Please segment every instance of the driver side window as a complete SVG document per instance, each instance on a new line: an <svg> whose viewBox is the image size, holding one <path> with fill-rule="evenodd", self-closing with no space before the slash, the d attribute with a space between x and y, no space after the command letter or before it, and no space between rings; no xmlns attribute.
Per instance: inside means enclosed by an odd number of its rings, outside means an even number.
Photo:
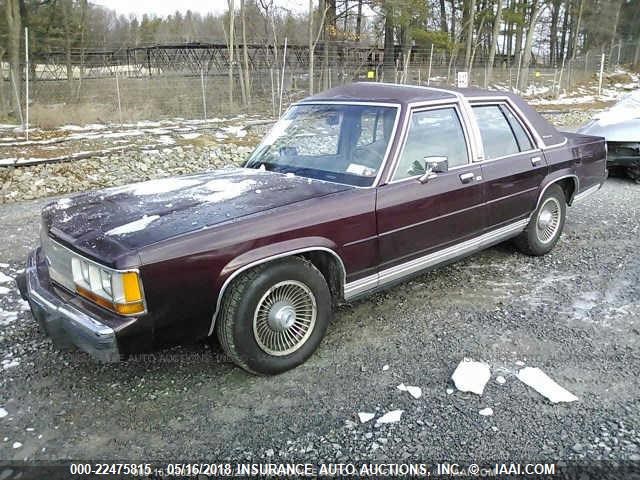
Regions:
<svg viewBox="0 0 640 480"><path fill-rule="evenodd" d="M449 168L468 164L468 157L467 146L463 129L455 108L448 107L415 112L411 115L408 134L395 171L392 180L400 180L424 173L424 157L447 157Z"/></svg>

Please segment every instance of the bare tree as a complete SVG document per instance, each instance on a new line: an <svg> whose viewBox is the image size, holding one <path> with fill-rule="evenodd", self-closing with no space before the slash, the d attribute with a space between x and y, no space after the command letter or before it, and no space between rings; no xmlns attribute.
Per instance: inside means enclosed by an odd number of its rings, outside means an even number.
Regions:
<svg viewBox="0 0 640 480"><path fill-rule="evenodd" d="M309 71L309 94L313 96L314 90L314 73L315 49L322 32L327 9L323 9L317 32L314 37L313 16L314 18L313 7L313 0L309 0L309 16L308 27Z"/></svg>
<svg viewBox="0 0 640 480"><path fill-rule="evenodd" d="M473 41L474 28L475 14L475 0L468 0L467 27L466 49L465 54L465 67L467 70L471 70L471 60Z"/></svg>
<svg viewBox="0 0 640 480"><path fill-rule="evenodd" d="M4 69L3 64L6 51L1 45L0 48L0 118L5 118L7 114L7 104L5 90L5 82L3 81L4 73Z"/></svg>
<svg viewBox="0 0 640 480"><path fill-rule="evenodd" d="M246 93L246 102L249 107L251 104L251 85L249 71L249 66L247 46L246 27L246 17L245 0L240 0L241 17L242 31L243 51L245 87Z"/></svg>
<svg viewBox="0 0 640 480"><path fill-rule="evenodd" d="M585 0L580 0L578 15L576 26L571 47L571 53L570 58L574 58L577 52L577 43L581 25L583 13Z"/></svg>
<svg viewBox="0 0 640 480"><path fill-rule="evenodd" d="M518 87L519 91L524 89L528 82L529 63L531 63L532 55L532 49L535 30L540 15L546 6L546 4L535 2L531 4L531 12L529 24L527 31L525 43L522 55L521 70L519 76Z"/></svg>
<svg viewBox="0 0 640 480"><path fill-rule="evenodd" d="M6 8L5 15L7 20L8 30L8 46L10 69L10 76L13 93L11 96L13 100L14 110L19 116L21 123L23 123L21 103L21 94L20 90L22 81L22 76L20 62L20 42L22 27L20 4L19 0L6 0Z"/></svg>
<svg viewBox="0 0 640 480"><path fill-rule="evenodd" d="M496 15L494 19L493 30L491 40L491 44L489 54L487 69L487 82L490 82L493 74L494 60L498 41L500 32L500 28L502 20L502 0L497 0L497 6Z"/></svg>
<svg viewBox="0 0 640 480"><path fill-rule="evenodd" d="M228 49L229 66L228 69L228 79L229 83L228 87L229 91L229 103L231 107L234 102L234 76L233 72L234 56L234 52L235 8L235 0L228 0L229 24Z"/></svg>

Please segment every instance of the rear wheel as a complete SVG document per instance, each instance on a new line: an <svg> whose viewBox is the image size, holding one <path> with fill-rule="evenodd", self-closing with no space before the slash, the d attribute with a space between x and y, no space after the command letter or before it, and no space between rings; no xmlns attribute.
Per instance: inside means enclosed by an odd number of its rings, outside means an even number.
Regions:
<svg viewBox="0 0 640 480"><path fill-rule="evenodd" d="M532 216L529 223L526 228L514 241L518 249L522 252L528 255L537 256L544 255L553 249L560 237L564 226L566 215L566 200L564 192L559 185L554 184L547 189L541 199L538 207Z"/></svg>
<svg viewBox="0 0 640 480"><path fill-rule="evenodd" d="M262 265L241 274L234 280L225 294L216 327L217 335L224 351L237 365L254 374L277 374L293 368L304 362L316 349L324 336L332 315L330 291L322 274L307 260L297 257L289 258Z"/></svg>

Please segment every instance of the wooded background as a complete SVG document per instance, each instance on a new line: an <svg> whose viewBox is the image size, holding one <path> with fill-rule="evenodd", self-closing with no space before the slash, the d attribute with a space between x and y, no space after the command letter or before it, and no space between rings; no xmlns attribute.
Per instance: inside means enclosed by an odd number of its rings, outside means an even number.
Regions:
<svg viewBox="0 0 640 480"><path fill-rule="evenodd" d="M597 75L604 55L607 72L622 65L636 70L640 62L640 0L309 0L307 12L289 11L286 2L274 0L225 0L226 13L202 15L188 11L160 18L152 14L128 17L84 0L1 0L0 13L0 117L23 121L26 75L31 84L30 99L34 122L42 125L72 121L109 120L171 116L194 117L241 111L266 110L277 116L282 104L331 86L360 79L438 85L454 83L457 71L469 71L472 85L557 94ZM29 35L28 69L25 54L25 26Z"/></svg>

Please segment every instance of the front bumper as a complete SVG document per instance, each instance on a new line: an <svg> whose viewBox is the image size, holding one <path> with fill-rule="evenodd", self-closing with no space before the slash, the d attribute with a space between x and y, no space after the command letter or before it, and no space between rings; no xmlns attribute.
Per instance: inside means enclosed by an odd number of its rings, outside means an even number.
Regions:
<svg viewBox="0 0 640 480"><path fill-rule="evenodd" d="M88 353L96 359L105 362L115 362L120 360L117 338L114 329L102 323L73 305L62 300L52 289L48 280L39 269L38 260L38 250L34 250L29 255L25 271L16 281L22 297L28 301L33 315L56 346L62 349L72 349L76 347Z"/></svg>

